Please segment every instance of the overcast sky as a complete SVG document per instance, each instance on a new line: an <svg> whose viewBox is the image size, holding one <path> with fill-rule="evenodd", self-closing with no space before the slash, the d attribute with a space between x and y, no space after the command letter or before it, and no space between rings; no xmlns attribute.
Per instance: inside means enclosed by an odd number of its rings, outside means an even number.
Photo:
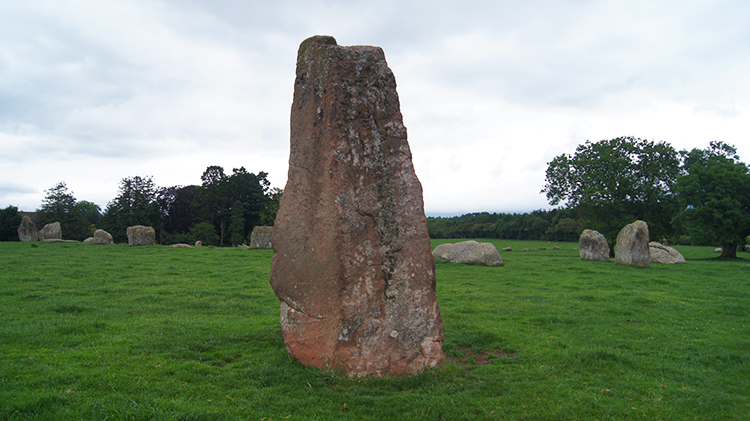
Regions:
<svg viewBox="0 0 750 421"><path fill-rule="evenodd" d="M742 160L750 163L750 7L749 1L443 1L387 0L303 1L179 0L0 1L0 208L14 205L27 212L39 208L47 190L64 180L77 199L92 201L104 208L116 195L120 180L134 175L151 176L157 186L200 184L200 176L209 165L268 172L273 187L285 187L289 147L289 122L298 45L309 35L333 35L340 45L373 45L382 47L395 77L416 170L424 188L425 210L429 216L479 212L525 212L550 207L541 191L548 162L557 155L573 152L580 143L627 136L671 143L676 149L706 148L713 139L736 145Z"/></svg>

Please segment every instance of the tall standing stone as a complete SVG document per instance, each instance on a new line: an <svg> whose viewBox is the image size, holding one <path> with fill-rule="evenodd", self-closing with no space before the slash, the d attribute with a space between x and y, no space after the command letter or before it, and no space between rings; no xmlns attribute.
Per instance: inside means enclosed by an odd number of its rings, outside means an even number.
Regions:
<svg viewBox="0 0 750 421"><path fill-rule="evenodd" d="M39 241L40 239L39 233L34 223L28 215L24 215L21 223L17 229L18 234L20 242L28 242Z"/></svg>
<svg viewBox="0 0 750 421"><path fill-rule="evenodd" d="M282 331L288 352L304 364L342 370L350 376L415 374L442 361L443 327L435 292L435 270L425 218L421 186L414 171L406 131L402 121L394 76L386 63L382 49L368 46L342 47L331 37L316 36L305 40L299 48L291 120L291 143L288 178L274 227L272 242L275 251L269 281L280 301Z"/></svg>
<svg viewBox="0 0 750 421"><path fill-rule="evenodd" d="M643 221L639 220L625 226L618 234L615 250L615 264L630 265L640 267L650 267L651 259L649 245L649 232L647 223Z"/></svg>
<svg viewBox="0 0 750 421"><path fill-rule="evenodd" d="M585 229L579 238L579 255L582 260L609 261L610 255L610 249L605 237L597 231L589 229Z"/></svg>

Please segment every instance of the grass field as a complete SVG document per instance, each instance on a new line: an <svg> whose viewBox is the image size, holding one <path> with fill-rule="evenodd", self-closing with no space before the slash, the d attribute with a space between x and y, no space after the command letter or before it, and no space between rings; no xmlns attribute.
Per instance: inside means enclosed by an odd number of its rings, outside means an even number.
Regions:
<svg viewBox="0 0 750 421"><path fill-rule="evenodd" d="M335 373L303 367L287 356L279 330L278 303L268 283L272 251L205 247L189 249L60 243L0 243L0 419L185 420L361 420L365 419L466 420L750 420L750 254L733 261L715 260L711 247L677 247L689 261L684 265L654 265L649 269L623 268L610 263L581 261L570 243L555 244L483 239L515 251L501 252L505 265L496 268L437 263L438 296L446 333L444 349L448 358L442 366L416 377L349 379Z"/></svg>

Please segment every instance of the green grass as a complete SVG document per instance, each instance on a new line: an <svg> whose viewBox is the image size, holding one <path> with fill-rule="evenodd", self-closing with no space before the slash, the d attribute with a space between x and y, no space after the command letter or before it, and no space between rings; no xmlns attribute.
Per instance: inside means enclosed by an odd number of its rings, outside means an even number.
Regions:
<svg viewBox="0 0 750 421"><path fill-rule="evenodd" d="M750 420L750 259L716 260L711 247L677 247L689 261L684 265L653 265L649 270L616 266L611 262L582 262L572 243L551 244L531 241L483 240L515 251L501 252L505 266L492 268L438 262L438 294L446 335L444 349L448 358L443 366L416 377L349 379L335 373L303 367L286 355L279 328L278 303L268 283L271 251L205 247L190 249L61 243L0 243L0 419L220 420L399 419L454 420L659 420Z"/></svg>

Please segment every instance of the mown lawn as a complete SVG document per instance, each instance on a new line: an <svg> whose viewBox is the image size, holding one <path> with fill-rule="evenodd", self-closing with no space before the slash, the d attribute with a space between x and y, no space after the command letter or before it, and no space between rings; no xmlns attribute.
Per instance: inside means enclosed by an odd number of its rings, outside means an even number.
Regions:
<svg viewBox="0 0 750 421"><path fill-rule="evenodd" d="M278 324L278 303L268 283L272 251L205 247L188 249L59 243L0 243L0 419L309 420L416 419L439 420L632 420L743 420L750 419L750 254L731 261L716 260L711 247L677 247L689 261L684 265L654 265L649 269L637 269L598 262L581 262L572 243L555 244L483 239L515 251L501 252L505 265L495 268L437 263L438 297L446 332L444 349L448 358L442 366L417 377L350 379L335 373L303 367L286 355Z"/></svg>

